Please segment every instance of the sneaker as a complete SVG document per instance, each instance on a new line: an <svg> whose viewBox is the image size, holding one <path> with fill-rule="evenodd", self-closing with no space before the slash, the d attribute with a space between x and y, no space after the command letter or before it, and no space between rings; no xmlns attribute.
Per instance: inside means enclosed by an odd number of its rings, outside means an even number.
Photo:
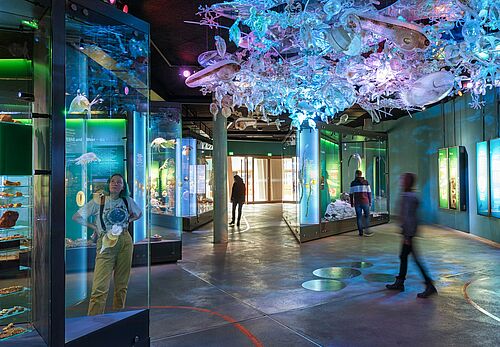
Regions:
<svg viewBox="0 0 500 347"><path fill-rule="evenodd" d="M237 223L236 226L239 227L240 227L240 223ZM233 222L233 224L234 224L234 223Z"/></svg>
<svg viewBox="0 0 500 347"><path fill-rule="evenodd" d="M359 233L358 236L362 237L364 235L361 233Z"/></svg>
<svg viewBox="0 0 500 347"><path fill-rule="evenodd" d="M235 222L234 224L234 221L231 221L229 224L229 226L234 226Z"/></svg>
<svg viewBox="0 0 500 347"><path fill-rule="evenodd" d="M419 298L428 298L429 296L437 294L437 290L433 284L428 284L425 289L424 292L418 293L417 296Z"/></svg>
<svg viewBox="0 0 500 347"><path fill-rule="evenodd" d="M375 234L372 232L366 232L365 231L364 236L369 237L373 236Z"/></svg>

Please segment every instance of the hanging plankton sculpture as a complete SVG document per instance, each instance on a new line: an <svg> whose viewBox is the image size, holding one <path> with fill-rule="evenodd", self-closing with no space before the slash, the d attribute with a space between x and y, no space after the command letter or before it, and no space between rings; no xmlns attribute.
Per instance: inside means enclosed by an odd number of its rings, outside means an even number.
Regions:
<svg viewBox="0 0 500 347"><path fill-rule="evenodd" d="M326 121L340 117L345 109L357 104L366 110L375 122L390 116L393 109L417 111L448 96L470 91L472 98L471 107L482 107L479 97L488 90L500 86L500 0L413 0L385 1L365 0L230 0L199 8L201 20L193 23L213 28L228 30L228 36L237 49L229 53L227 44L221 36L215 36L215 49L201 54L198 59L203 69L185 80L188 86L200 88L204 94L213 93L214 101L210 108L212 114L234 115L237 107L245 107L252 113L257 113L265 120L288 112L294 126L299 127L303 122L314 129L317 118ZM340 118L337 123L346 122Z"/></svg>

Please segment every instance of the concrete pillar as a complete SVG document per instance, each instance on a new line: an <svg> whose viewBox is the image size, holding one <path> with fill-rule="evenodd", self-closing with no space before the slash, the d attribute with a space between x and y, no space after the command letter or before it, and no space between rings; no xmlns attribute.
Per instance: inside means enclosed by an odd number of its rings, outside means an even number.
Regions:
<svg viewBox="0 0 500 347"><path fill-rule="evenodd" d="M228 216L227 181L227 119L222 115L220 109L218 113L214 118L213 143L213 159L214 181L214 220L213 224L214 232L214 243L228 243Z"/></svg>

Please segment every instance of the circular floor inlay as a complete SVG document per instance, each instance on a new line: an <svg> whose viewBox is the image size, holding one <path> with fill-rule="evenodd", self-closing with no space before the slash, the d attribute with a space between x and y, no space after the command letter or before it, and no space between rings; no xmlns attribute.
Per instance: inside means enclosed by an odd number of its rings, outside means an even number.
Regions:
<svg viewBox="0 0 500 347"><path fill-rule="evenodd" d="M338 291L342 289L346 286L346 284L342 282L337 280L325 279L318 279L316 280L312 280L302 283L302 287L309 290L318 291Z"/></svg>
<svg viewBox="0 0 500 347"><path fill-rule="evenodd" d="M367 274L363 276L365 280L369 281L370 282L376 282L391 283L395 281L395 275L390 274L374 273L372 274Z"/></svg>
<svg viewBox="0 0 500 347"><path fill-rule="evenodd" d="M362 273L358 270L350 268L334 267L329 267L327 268L321 268L313 271L313 275L324 278L335 279L343 279L352 278L360 275Z"/></svg>

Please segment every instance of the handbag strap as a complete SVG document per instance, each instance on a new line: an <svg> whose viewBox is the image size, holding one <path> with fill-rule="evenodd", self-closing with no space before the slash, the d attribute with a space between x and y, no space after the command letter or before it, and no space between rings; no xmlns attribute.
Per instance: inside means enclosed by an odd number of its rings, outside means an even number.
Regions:
<svg viewBox="0 0 500 347"><path fill-rule="evenodd" d="M103 195L101 196L100 207L100 221L102 229L105 233L106 230L106 227L104 222L103 219L103 213L105 205L105 195Z"/></svg>

